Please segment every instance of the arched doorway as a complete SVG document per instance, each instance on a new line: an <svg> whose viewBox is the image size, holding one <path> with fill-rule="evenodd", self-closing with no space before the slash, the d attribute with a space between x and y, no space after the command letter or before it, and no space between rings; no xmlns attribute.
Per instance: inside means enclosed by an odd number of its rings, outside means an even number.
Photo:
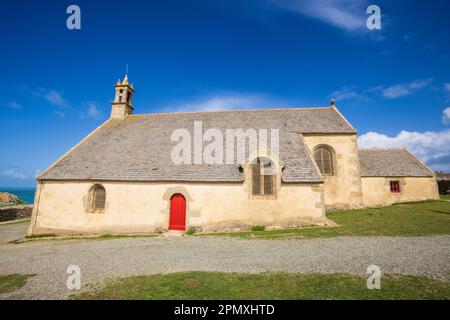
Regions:
<svg viewBox="0 0 450 320"><path fill-rule="evenodd" d="M170 204L169 230L179 230L184 231L186 228L186 200L184 196L180 193L176 193L171 197Z"/></svg>

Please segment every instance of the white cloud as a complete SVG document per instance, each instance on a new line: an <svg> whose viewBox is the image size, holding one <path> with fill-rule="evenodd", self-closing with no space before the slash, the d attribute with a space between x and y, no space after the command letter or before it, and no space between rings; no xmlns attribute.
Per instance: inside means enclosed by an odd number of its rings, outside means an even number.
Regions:
<svg viewBox="0 0 450 320"><path fill-rule="evenodd" d="M10 178L22 180L27 179L27 176L24 174L15 170L11 169L12 170L8 170L1 172L0 171L0 176L2 176Z"/></svg>
<svg viewBox="0 0 450 320"><path fill-rule="evenodd" d="M22 109L23 107L22 105L14 101L10 102L9 101L8 105L10 108L17 109Z"/></svg>
<svg viewBox="0 0 450 320"><path fill-rule="evenodd" d="M314 19L316 19L336 27L349 31L365 30L366 26L366 20L368 16L366 10L369 3L365 0L269 0L269 2L281 8L293 11Z"/></svg>
<svg viewBox="0 0 450 320"><path fill-rule="evenodd" d="M82 118L98 119L102 117L103 117L103 113L96 103L92 102L88 102L87 104L86 102L86 111L82 114Z"/></svg>
<svg viewBox="0 0 450 320"><path fill-rule="evenodd" d="M416 34L414 33L408 33L410 32L403 34L403 41L407 42L411 42L412 41L416 38Z"/></svg>
<svg viewBox="0 0 450 320"><path fill-rule="evenodd" d="M54 113L61 119L64 119L65 115L63 112L59 111L56 111L55 109Z"/></svg>
<svg viewBox="0 0 450 320"><path fill-rule="evenodd" d="M444 86L444 91L448 94L450 94L450 83L445 83Z"/></svg>
<svg viewBox="0 0 450 320"><path fill-rule="evenodd" d="M262 108L265 106L273 104L275 100L259 95L233 94L228 94L226 95L222 95L212 96L180 104L175 106L175 110L183 112L202 111L226 110L229 109L239 109Z"/></svg>
<svg viewBox="0 0 450 320"><path fill-rule="evenodd" d="M346 100L360 97L360 96L357 92L354 87L343 87L337 90L336 90L329 95L329 97L338 101Z"/></svg>
<svg viewBox="0 0 450 320"><path fill-rule="evenodd" d="M450 124L450 107L447 107L447 108L443 110L443 114L442 119L443 124L447 125Z"/></svg>
<svg viewBox="0 0 450 320"><path fill-rule="evenodd" d="M440 131L412 132L403 130L396 136L391 137L377 132L369 132L360 136L358 139L358 143L360 147L406 147L420 159L434 170L450 171L450 129Z"/></svg>
<svg viewBox="0 0 450 320"><path fill-rule="evenodd" d="M334 99L337 101L342 100L355 99L355 98L367 100L369 98L368 95L373 94L381 94L385 98L390 99L394 99L406 96L411 95L420 90L431 86L434 79L430 78L428 79L421 79L410 82L412 83L394 85L386 87L382 86L377 86L358 92L354 86L345 86L331 93L329 97ZM450 89L450 83L449 85L449 91Z"/></svg>
<svg viewBox="0 0 450 320"><path fill-rule="evenodd" d="M384 87L380 86L369 89L368 91L373 92L381 92L382 96L388 99L394 99L410 95L416 92L429 86L433 81L433 79L422 79L420 80L416 80L412 82L407 84L403 84L393 85L388 87Z"/></svg>
<svg viewBox="0 0 450 320"><path fill-rule="evenodd" d="M61 93L55 90L51 89L45 89L41 88L33 92L33 96L36 96L44 99L52 105L55 106L63 108L69 108L70 104L69 102L66 98L65 99Z"/></svg>
<svg viewBox="0 0 450 320"><path fill-rule="evenodd" d="M49 90L44 96L44 97L47 101L53 105L60 107L68 107L69 105L68 101L58 92L54 90Z"/></svg>

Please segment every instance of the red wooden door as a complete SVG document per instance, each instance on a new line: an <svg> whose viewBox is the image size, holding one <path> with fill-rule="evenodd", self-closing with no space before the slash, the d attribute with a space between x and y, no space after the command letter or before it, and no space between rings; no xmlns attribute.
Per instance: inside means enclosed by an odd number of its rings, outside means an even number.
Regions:
<svg viewBox="0 0 450 320"><path fill-rule="evenodd" d="M169 226L169 230L186 230L186 200L182 194L176 194L172 196L170 204L170 213Z"/></svg>

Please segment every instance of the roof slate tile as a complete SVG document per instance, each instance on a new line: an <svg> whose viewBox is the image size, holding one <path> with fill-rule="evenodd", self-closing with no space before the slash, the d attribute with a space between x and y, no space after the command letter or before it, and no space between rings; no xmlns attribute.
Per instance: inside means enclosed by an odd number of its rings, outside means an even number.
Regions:
<svg viewBox="0 0 450 320"><path fill-rule="evenodd" d="M206 164L174 164L171 160L171 150L178 142L171 142L171 135L174 129L184 128L193 133L194 121L202 121L203 129L215 128L221 130L225 138L225 129L280 129L280 159L284 165L282 182L321 182L322 178L300 137L301 133L344 133L355 134L355 131L335 109L329 108L273 109L159 114L131 115L122 120L112 119L37 178L41 180L113 180L156 181L197 181L242 182L244 178L243 173L239 171L239 164L210 165Z"/></svg>
<svg viewBox="0 0 450 320"><path fill-rule="evenodd" d="M361 177L404 177L408 176L413 177L424 177L433 176L433 172L424 165L413 155L407 149L389 148L374 148L370 149L359 149L359 155L361 167Z"/></svg>

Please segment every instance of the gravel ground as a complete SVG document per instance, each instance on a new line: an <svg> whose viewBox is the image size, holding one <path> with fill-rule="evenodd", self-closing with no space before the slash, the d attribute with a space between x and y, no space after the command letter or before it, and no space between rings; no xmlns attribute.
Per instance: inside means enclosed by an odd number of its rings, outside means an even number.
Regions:
<svg viewBox="0 0 450 320"><path fill-rule="evenodd" d="M26 221L14 222L4 223L0 223L0 245L13 241L18 240L25 238L27 230L29 224L29 220L24 220Z"/></svg>
<svg viewBox="0 0 450 320"><path fill-rule="evenodd" d="M82 290L94 284L100 284L108 277L187 271L262 272L342 273L365 274L367 267L372 264L378 265L384 273L396 273L427 276L450 282L450 236L434 236L432 237L349 237L303 240L251 240L228 238L200 237L165 238L127 238L104 240L68 240L36 241L19 244L7 244L0 247L0 274L36 274L23 288L8 294L0 294L0 299L61 299L78 292L66 289L66 268L70 265L78 265L81 269Z"/></svg>

